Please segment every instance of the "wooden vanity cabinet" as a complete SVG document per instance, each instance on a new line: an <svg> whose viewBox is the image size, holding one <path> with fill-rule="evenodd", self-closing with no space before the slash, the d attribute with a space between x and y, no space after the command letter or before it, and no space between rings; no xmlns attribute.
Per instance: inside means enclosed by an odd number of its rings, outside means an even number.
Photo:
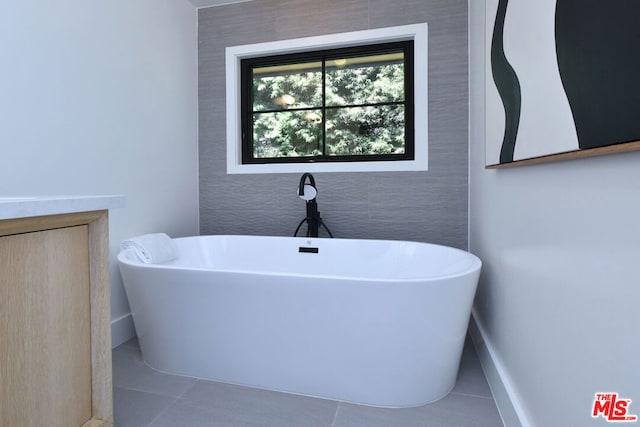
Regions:
<svg viewBox="0 0 640 427"><path fill-rule="evenodd" d="M111 360L109 264L108 245L108 210L95 211L36 217L0 220L0 427L56 426L113 427Z"/></svg>

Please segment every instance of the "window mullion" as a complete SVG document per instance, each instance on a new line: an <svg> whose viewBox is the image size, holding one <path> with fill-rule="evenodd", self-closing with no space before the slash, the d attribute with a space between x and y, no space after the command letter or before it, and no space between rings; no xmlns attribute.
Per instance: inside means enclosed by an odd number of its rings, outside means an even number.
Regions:
<svg viewBox="0 0 640 427"><path fill-rule="evenodd" d="M327 158L326 141L326 56L321 57L322 77L322 103L321 107L322 117L322 138L321 142L322 146L322 158Z"/></svg>

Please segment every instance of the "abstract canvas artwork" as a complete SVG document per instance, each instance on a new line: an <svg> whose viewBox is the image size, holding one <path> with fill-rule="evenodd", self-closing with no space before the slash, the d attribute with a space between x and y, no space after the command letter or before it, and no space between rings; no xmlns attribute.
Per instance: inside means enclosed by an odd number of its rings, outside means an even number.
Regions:
<svg viewBox="0 0 640 427"><path fill-rule="evenodd" d="M487 167L522 163L529 159L553 160L556 155L588 152L600 153L606 147L627 145L628 150L640 148L640 41L640 2L636 0L486 0L486 163Z"/></svg>

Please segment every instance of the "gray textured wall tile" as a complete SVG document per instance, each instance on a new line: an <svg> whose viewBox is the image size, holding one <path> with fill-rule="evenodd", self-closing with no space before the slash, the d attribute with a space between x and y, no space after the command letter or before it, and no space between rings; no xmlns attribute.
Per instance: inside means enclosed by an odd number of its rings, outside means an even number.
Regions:
<svg viewBox="0 0 640 427"><path fill-rule="evenodd" d="M326 0L322 1L312 0L282 0L278 3L277 30L279 39L295 38L351 31L364 30L368 28L368 0Z"/></svg>
<svg viewBox="0 0 640 427"><path fill-rule="evenodd" d="M453 11L447 9L442 5L447 1L427 0L369 0L369 19L371 28L380 27L403 25L426 22L430 25L437 20L442 19ZM459 8L458 1L451 1L453 9Z"/></svg>
<svg viewBox="0 0 640 427"><path fill-rule="evenodd" d="M319 190L318 205L323 218L336 237L427 241L463 248L467 247L468 92L467 5L466 0L314 0L262 0L199 10L200 178L201 234L252 234L291 235L305 213L305 203L294 194L301 174L226 175L224 52L226 46L422 22L429 23L429 172L353 173L314 173Z"/></svg>
<svg viewBox="0 0 640 427"><path fill-rule="evenodd" d="M200 60L202 60L202 53L208 53L210 49L223 49L227 46L239 45L273 40L276 36L276 25L278 1L265 0L267 1L254 1L249 4L245 3L230 4L225 6L199 9L198 13L199 27L199 38Z"/></svg>

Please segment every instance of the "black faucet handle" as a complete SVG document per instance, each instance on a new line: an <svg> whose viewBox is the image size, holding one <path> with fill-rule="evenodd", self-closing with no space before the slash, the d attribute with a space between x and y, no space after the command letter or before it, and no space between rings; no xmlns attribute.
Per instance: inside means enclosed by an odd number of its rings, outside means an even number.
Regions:
<svg viewBox="0 0 640 427"><path fill-rule="evenodd" d="M315 184L315 180L313 176L309 173L304 173L301 178L299 184L298 193L299 197L306 201L313 200L317 195L317 190ZM306 184L307 179L309 182L309 184ZM308 191L305 195L305 189Z"/></svg>

